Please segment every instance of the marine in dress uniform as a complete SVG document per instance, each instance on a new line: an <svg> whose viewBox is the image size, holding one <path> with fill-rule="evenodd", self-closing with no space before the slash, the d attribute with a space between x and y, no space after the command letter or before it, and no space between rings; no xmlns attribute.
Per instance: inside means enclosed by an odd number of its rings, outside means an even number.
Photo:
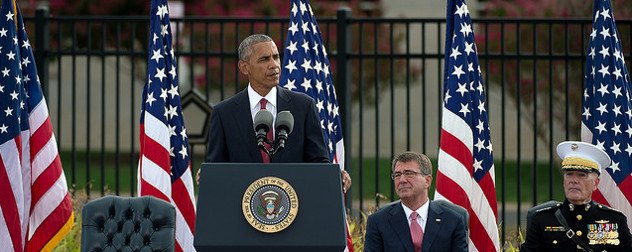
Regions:
<svg viewBox="0 0 632 252"><path fill-rule="evenodd" d="M564 189L566 197L565 202L549 202L532 208L527 217L527 236L519 251L554 251L558 252L571 251L592 251L596 252L613 251L632 251L632 239L625 215L617 210L592 201L591 196L598 186L600 170L609 166L611 161L606 153L592 144L581 142L567 141L559 144L557 148L558 155L562 160L562 170L564 174Z"/></svg>

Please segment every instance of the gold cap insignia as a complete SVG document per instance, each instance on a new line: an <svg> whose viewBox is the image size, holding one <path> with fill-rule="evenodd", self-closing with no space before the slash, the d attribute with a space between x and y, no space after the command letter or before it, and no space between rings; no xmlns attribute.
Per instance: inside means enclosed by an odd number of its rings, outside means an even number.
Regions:
<svg viewBox="0 0 632 252"><path fill-rule="evenodd" d="M562 160L562 170L576 170L586 172L595 172L599 175L601 170L609 166L611 162L611 160L607 153L601 148L589 143L576 141L566 141L559 144L556 149L558 155Z"/></svg>

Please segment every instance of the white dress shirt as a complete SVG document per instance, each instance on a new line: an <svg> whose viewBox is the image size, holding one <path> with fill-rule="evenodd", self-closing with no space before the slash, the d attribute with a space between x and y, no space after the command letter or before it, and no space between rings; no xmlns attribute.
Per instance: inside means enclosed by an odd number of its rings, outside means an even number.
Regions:
<svg viewBox="0 0 632 252"><path fill-rule="evenodd" d="M416 220L421 227L425 234L425 227L427 222L428 216L429 202L429 198L422 206L415 210L414 211L418 213L417 219ZM410 226L412 220L411 217L413 210L407 207L406 205L402 204L402 206L404 210L407 217L408 225Z"/></svg>

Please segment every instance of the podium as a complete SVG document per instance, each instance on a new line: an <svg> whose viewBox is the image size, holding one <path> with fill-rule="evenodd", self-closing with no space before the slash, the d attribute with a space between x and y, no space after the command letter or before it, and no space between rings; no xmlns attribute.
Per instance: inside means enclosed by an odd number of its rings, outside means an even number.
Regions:
<svg viewBox="0 0 632 252"><path fill-rule="evenodd" d="M338 164L318 163L203 163L201 167L194 240L194 245L197 251L308 251L343 251L346 245L346 225L340 172ZM280 200L275 201L275 195L281 195ZM270 188L276 188L277 192L271 192Z"/></svg>

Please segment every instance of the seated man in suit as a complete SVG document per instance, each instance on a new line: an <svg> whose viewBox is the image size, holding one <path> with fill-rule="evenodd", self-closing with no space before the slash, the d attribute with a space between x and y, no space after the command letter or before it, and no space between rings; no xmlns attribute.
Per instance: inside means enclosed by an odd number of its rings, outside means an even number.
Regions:
<svg viewBox="0 0 632 252"><path fill-rule="evenodd" d="M234 96L219 103L213 109L206 158L206 162L276 163L329 162L328 154L320 126L320 122L314 100L306 94L292 91L278 87L281 68L280 57L276 44L268 35L254 34L243 40L238 49L238 67L241 73L247 76L249 81L248 87ZM288 111L294 116L294 125L283 150L270 157L258 147L256 135L253 126L255 115L260 109L266 109L271 112L274 118L280 111ZM347 172L343 170L342 174L343 188L345 192L351 184L351 180ZM199 184L199 170L198 170L197 180Z"/></svg>
<svg viewBox="0 0 632 252"><path fill-rule="evenodd" d="M420 153L412 152L406 152L395 157L392 163L392 178L395 182L396 192L402 203L391 204L381 209L368 217L365 238L364 251L368 252L377 251L398 251L418 252L423 251L428 252L433 251L467 251L468 246L464 216L445 206L433 203L428 197L428 190L432 181L432 164L428 157Z"/></svg>

